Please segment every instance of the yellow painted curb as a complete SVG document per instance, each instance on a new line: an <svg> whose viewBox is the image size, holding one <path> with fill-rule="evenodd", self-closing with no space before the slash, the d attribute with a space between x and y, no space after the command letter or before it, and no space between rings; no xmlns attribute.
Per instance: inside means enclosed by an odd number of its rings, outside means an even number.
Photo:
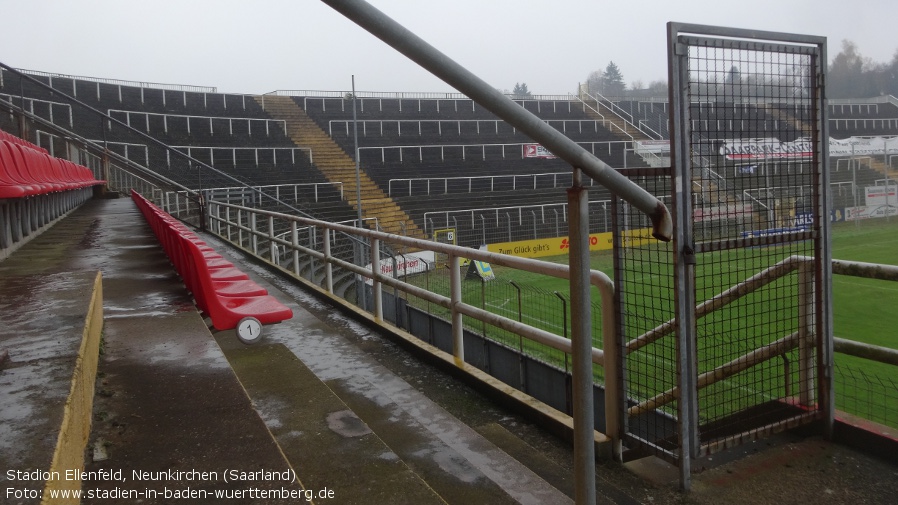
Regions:
<svg viewBox="0 0 898 505"><path fill-rule="evenodd" d="M99 347L103 325L103 306L102 275L99 271L95 278L92 294L87 313L81 342L72 378L70 392L65 404L63 417L49 473L50 477L47 481L42 497L41 504L80 504L80 498L69 496L63 498L61 490L81 490L80 474L84 469L84 454L90 433L96 374L98 365Z"/></svg>

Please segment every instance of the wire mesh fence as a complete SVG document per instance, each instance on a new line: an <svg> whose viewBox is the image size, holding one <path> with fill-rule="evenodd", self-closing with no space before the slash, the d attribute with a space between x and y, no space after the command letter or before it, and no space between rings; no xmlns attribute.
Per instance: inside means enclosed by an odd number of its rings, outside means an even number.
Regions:
<svg viewBox="0 0 898 505"><path fill-rule="evenodd" d="M838 411L847 413L862 419L898 429L898 382L895 378L894 366L870 366L870 362L846 359L847 357L837 354L835 368L835 380L836 404Z"/></svg>
<svg viewBox="0 0 898 505"><path fill-rule="evenodd" d="M691 240L696 244L695 299L699 304L789 257L815 257L824 238L814 222L829 216L824 212L820 168L825 168L818 149L822 135L819 108L816 104L815 48L807 46L777 47L767 44L694 38L688 42L688 118L691 131L689 143L695 187L694 210L701 210L700 219L693 219ZM800 377L813 377L818 363L799 354L816 352L792 341L791 336L802 332L803 342L811 333L816 311L823 308L809 301L815 277L794 271L696 321L697 375L711 374L760 349L771 349L770 355L708 387L699 386L697 399L699 435L705 443L728 437L737 437L750 426L760 427L796 415L790 396L794 393L802 405L813 406L819 403L817 386L802 384ZM791 391L793 382L803 391Z"/></svg>
<svg viewBox="0 0 898 505"><path fill-rule="evenodd" d="M634 444L643 443L662 452L675 450L676 424L659 422L663 417L676 418L678 403L674 401L649 409L638 406L678 386L678 348L671 324L676 315L676 297L674 277L672 244L652 240L644 218L625 202L616 199L614 221L614 275L618 321L618 340L623 363L625 403L619 407L625 413L625 429ZM641 183L652 195L670 194L669 176L666 170L655 170L641 176Z"/></svg>

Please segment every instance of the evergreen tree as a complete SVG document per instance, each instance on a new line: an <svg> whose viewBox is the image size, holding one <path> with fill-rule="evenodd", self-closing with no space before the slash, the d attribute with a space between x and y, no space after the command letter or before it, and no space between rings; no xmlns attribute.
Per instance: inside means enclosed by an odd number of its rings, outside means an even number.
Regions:
<svg viewBox="0 0 898 505"><path fill-rule="evenodd" d="M528 88L527 83L516 83L513 90L512 89L512 94L515 99L527 99L532 97L532 95Z"/></svg>
<svg viewBox="0 0 898 505"><path fill-rule="evenodd" d="M626 89L626 85L622 73L616 64L612 60L606 68L602 76L603 86L602 94L606 96L613 97L623 96Z"/></svg>
<svg viewBox="0 0 898 505"><path fill-rule="evenodd" d="M848 40L842 40L842 51L833 58L828 74L829 79L827 93L830 98L859 98L877 96L879 91L874 89L871 77L872 63L868 58L864 58L859 52L855 43Z"/></svg>

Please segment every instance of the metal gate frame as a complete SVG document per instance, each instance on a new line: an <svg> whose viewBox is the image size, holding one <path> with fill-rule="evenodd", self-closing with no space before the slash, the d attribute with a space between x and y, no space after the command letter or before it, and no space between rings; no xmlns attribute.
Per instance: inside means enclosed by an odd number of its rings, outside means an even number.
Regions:
<svg viewBox="0 0 898 505"><path fill-rule="evenodd" d="M634 289L627 286L627 255L641 254L628 247L620 236L637 225L628 222L626 207L621 201L615 207L615 273L621 353L623 438L625 445L655 454L679 466L681 487L688 491L693 461L718 450L800 425L821 421L826 436L832 435L834 412L832 379L833 353L832 320L827 109L825 105L826 38L820 37L669 22L668 29L672 169L656 171L656 178L669 177L675 226L672 248L651 259L668 263L672 276L645 290L663 291L659 305L670 303L672 314L628 332L624 325L645 305L631 306ZM795 89L783 85L774 63L747 61L746 68L765 68L754 79L775 75L772 98L763 96L765 87L745 88L760 95L739 104L747 109L781 107L787 92L797 93L794 106L808 117L795 131L808 134L809 151L806 155L813 197L803 205L813 215L812 223L803 230L788 230L770 237L752 227L763 226L761 211L716 234L695 229L694 205L703 196L695 192L695 174L702 172L701 149L714 154L723 141L703 142L717 131L693 131L692 85L699 90L709 82L690 74L690 50L697 56L706 48L728 55L750 53L775 60L785 54L798 60ZM761 333L755 348L722 365L701 362L699 339L708 335L699 332L699 320L735 300L778 281L776 288L790 295L783 326L795 325L793 333L773 340ZM700 422L715 418L704 411L705 420L700 419L700 391L721 377L735 376L763 363L757 379L769 381L757 389L771 388L776 396L767 396L773 404L791 405L774 419L760 417L743 425L731 421L750 409L767 406L751 404L726 416L726 435L701 437ZM698 296L696 268L709 265L704 259L721 253L720 269L726 264L721 251L757 251L763 248L773 250L765 260L793 251L792 255L737 283L711 295ZM627 355L668 335L674 335L675 342L666 342L655 357L658 376L668 373L654 392L639 381L652 374L645 362L627 361ZM718 65L722 62L711 58L711 64L695 55L694 67ZM785 371L775 370L770 358L782 356ZM790 369L789 355L797 359L798 371ZM726 75L718 66L707 73ZM752 329L739 328L732 333L750 333ZM724 384L716 387L733 397ZM768 374L774 376L775 387L770 387ZM792 383L798 386L797 394L792 395ZM704 170L719 167L711 162Z"/></svg>

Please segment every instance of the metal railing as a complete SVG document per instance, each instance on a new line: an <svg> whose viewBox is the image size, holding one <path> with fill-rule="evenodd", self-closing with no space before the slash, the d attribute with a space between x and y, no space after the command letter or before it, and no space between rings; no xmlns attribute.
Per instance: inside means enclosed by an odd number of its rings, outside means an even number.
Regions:
<svg viewBox="0 0 898 505"><path fill-rule="evenodd" d="M624 110L613 101L605 97L598 93L594 96L585 92L585 96L599 104L603 104L610 112L622 120L626 124L628 124L651 139L655 140L659 140L664 138L661 134L653 130L641 122L636 122L631 114ZM596 113L599 112L595 109Z"/></svg>
<svg viewBox="0 0 898 505"><path fill-rule="evenodd" d="M210 232L239 247L249 251L294 277L319 284L309 269L303 276L303 259L313 260L324 266L323 288L330 296L338 296L335 287L335 268L346 271L371 284L373 298L372 315L376 322L384 325L382 288L387 286L449 310L453 344L453 356L458 367L466 366L463 339L464 326L462 316L466 316L567 354L574 354L570 338L499 315L462 301L461 258L475 260L563 279L571 279L570 266L495 253L390 234L383 232L215 201L208 201L207 206ZM441 295L399 279L394 268L394 276L381 274L381 249L384 244L395 250L429 251L446 256L450 279L449 296ZM610 278L600 271L592 270L589 274L590 283L599 290L601 297L603 338L610 339L614 336L615 318L613 306L613 288ZM340 258L331 251L338 234L350 237L358 244L366 244L370 261L367 267ZM606 411L611 412L616 403L614 382L618 373L606 367ZM603 349L591 348L591 363L614 368L615 359L607 359ZM612 439L618 431L614 416L609 416L605 423ZM316 231L306 235L316 238L300 243L300 228ZM280 265L275 256L287 251L287 266ZM604 349L616 349L612 339L604 342ZM574 412L583 406L574 404Z"/></svg>
<svg viewBox="0 0 898 505"><path fill-rule="evenodd" d="M471 100L466 94L454 92L402 92L398 91L392 92L360 91L356 90L355 95L358 98L410 99L431 100ZM267 95L318 98L351 98L353 93L349 90L344 91L304 90L276 90L263 94ZM546 95L533 95L523 98L511 93L505 95L516 100L537 101L568 101L573 100L570 94Z"/></svg>
<svg viewBox="0 0 898 505"><path fill-rule="evenodd" d="M336 188L342 201L344 187L342 182L327 182L323 183L309 183L266 185L238 186L208 188L204 190L210 199L221 199L228 200L232 198L239 198L257 202L257 205L262 205L263 195L270 195L279 201L292 197L292 201L298 201L301 196L305 197L308 193L307 189L311 189L311 199L315 202L319 202L319 188Z"/></svg>
<svg viewBox="0 0 898 505"><path fill-rule="evenodd" d="M68 114L68 123L70 127L73 125L73 116L70 104L39 99L23 97L4 93L0 93L0 97L13 105L16 99L20 101L22 109L26 110L30 113L35 115L35 104L45 104L48 109L48 114L50 122L55 122L53 106L60 106L65 108ZM28 103L29 107L25 108L24 103Z"/></svg>
<svg viewBox="0 0 898 505"><path fill-rule="evenodd" d="M117 85L138 87L167 90L197 92L216 93L218 88L214 87L175 84L169 84L140 81L133 81L117 79L91 77L70 75L40 71L21 69L17 68L16 70L25 74L35 76L48 77L52 86L52 79L65 79L75 81L84 81Z"/></svg>
<svg viewBox="0 0 898 505"><path fill-rule="evenodd" d="M554 172L552 173L518 174L476 176L398 178L388 180L388 196L412 196L413 192L412 187L424 187L423 193L427 195L438 192L445 194L450 192L450 183L459 182L467 182L467 189L460 191L470 193L474 191L494 191L496 184L510 181L512 190L523 189L554 188L569 187L572 183L572 177L570 172ZM488 190L481 185L475 186L476 181L487 181ZM399 188L407 188L407 192L399 193L398 189L394 192L394 184ZM551 181L551 184L539 184L540 181ZM590 181L589 185L594 185L594 181ZM453 187L459 186L453 183ZM518 183L524 181L523 185Z"/></svg>
<svg viewBox="0 0 898 505"><path fill-rule="evenodd" d="M510 143L430 144L426 145L418 144L383 146L366 146L358 147L359 151L381 151L381 163L386 163L386 150L398 150L400 163L405 161L404 151L417 152L417 161L424 161L423 150L439 150L439 156L441 161L445 160L446 150L460 149L463 161L467 159L469 150L480 154L480 159L487 160L487 148L500 148L500 155L503 159L507 157L506 146L509 152L514 152L515 160L520 152L520 159L527 159L527 146L534 144L530 143ZM598 141L596 142L576 142L576 144L594 156L597 156L597 146L602 154L612 155L613 151L611 147L620 146L622 154L628 147L632 141ZM614 168L628 168L624 166Z"/></svg>
<svg viewBox="0 0 898 505"><path fill-rule="evenodd" d="M131 120L132 115L145 117L145 131L150 132L150 116L163 118L163 131L168 134L168 118L175 118L184 119L186 124L187 133L191 134L190 119L200 120L204 123L208 121L210 134L214 134L213 121L227 121L229 125L229 134L233 135L233 125L234 121L246 122L249 135L252 135L252 122L262 122L265 126L265 136L270 135L269 123L274 123L281 127L282 131L286 134L286 120L281 119L259 118L239 117L217 116L206 116L160 113L114 109L108 109L107 114L112 117L119 115L125 115L125 125L132 127Z"/></svg>
<svg viewBox="0 0 898 505"><path fill-rule="evenodd" d="M368 136L368 123L379 126L377 131L380 136L384 136L384 124L396 124L396 136L403 136L402 123L417 125L417 135L422 135L422 124L436 124L438 135L443 135L443 124L455 124L457 128L453 128L458 135L462 135L462 124L474 124L478 135L481 134L481 123L492 126L493 133L499 134L499 124L506 124L504 120L496 119L396 119L362 120L354 121L350 119L333 119L328 121L328 134L333 137L335 124L344 124L344 128L338 128L345 131L345 135L351 135L350 127L354 122L361 126L360 135ZM598 133L598 127L600 123L606 129L609 122L605 120L587 119L544 119L545 124L551 125L560 123L562 133L567 133L568 123L574 123L578 132L583 133L583 124L592 125L594 132ZM510 125L513 133L517 133L517 129Z"/></svg>
<svg viewBox="0 0 898 505"><path fill-rule="evenodd" d="M259 156L260 152L272 152L272 164L276 166L278 164L277 151L288 151L290 159L290 164L296 164L296 152L307 151L309 163L314 163L312 149L307 147L244 147L222 146L176 145L171 145L170 148L182 152L186 152L187 156L192 157L193 151L209 151L210 165L215 165L215 151L231 151L231 161L234 166L237 166L237 151L253 152L256 167L260 167ZM167 157L167 163L171 158Z"/></svg>
<svg viewBox="0 0 898 505"><path fill-rule="evenodd" d="M858 130L875 129L888 129L893 130L898 127L898 118L829 118L830 127L832 131L848 130L854 132Z"/></svg>

